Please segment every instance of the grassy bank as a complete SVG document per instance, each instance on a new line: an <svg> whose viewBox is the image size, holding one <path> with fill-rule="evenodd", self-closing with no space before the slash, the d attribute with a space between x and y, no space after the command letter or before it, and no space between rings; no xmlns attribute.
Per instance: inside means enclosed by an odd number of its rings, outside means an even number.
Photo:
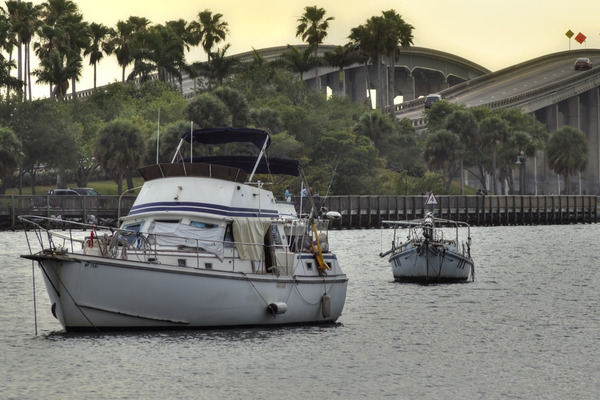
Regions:
<svg viewBox="0 0 600 400"><path fill-rule="evenodd" d="M112 181L92 181L88 183L87 187L92 188L96 190L103 195L118 195L117 184ZM47 195L48 190L56 188L53 186L46 186L40 185L35 187L35 195ZM18 188L11 188L6 191L5 195L18 195L19 191ZM143 178L135 178L133 181L135 187L141 186L143 183ZM23 188L22 195L32 195L31 187L28 186ZM73 182L72 182L66 185L69 188L74 188L78 186ZM126 184L124 182L123 190L127 190ZM132 190L131 194L134 194ZM135 193L137 193L136 189Z"/></svg>

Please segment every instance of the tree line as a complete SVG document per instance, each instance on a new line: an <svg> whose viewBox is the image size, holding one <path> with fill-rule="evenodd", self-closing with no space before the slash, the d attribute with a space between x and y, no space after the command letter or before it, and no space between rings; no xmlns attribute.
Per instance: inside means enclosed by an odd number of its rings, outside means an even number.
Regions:
<svg viewBox="0 0 600 400"><path fill-rule="evenodd" d="M5 89L7 98L12 89L31 101L32 76L36 78L36 82L48 85L50 98L62 97L70 90L74 95L86 61L93 67L95 89L98 66L105 56L114 56L122 69L121 81L138 79L144 81L156 76L162 81L180 83L184 73L194 77L205 76L222 81L226 75L234 73L239 66L234 57L227 57L229 26L222 14L204 10L192 21L181 19L153 25L146 17L133 16L110 27L98 23L85 21L76 3L70 0L47 0L41 4L17 0L7 0L4 7L0 7L0 86ZM376 63L378 67L377 83L378 107L393 106L393 93L386 93L385 87L393 88L393 74L382 70L382 58L398 59L400 48L412 45L413 29L395 10L382 11L381 15L368 18L365 23L350 30L347 43L322 57L318 57L318 47L326 37L329 24L335 18L326 15L326 11L316 6L307 6L298 21L296 35L309 45L303 52L292 45L279 62L300 75L323 64L339 68L341 77L346 66L356 63ZM185 55L190 49L200 45L207 55L207 61L187 63ZM31 70L32 49L39 62L37 69ZM18 76L12 77L12 70L16 68ZM17 61L13 58L16 49ZM385 79L392 80L386 85Z"/></svg>
<svg viewBox="0 0 600 400"><path fill-rule="evenodd" d="M290 45L279 61L267 62L255 51L253 61L243 63L226 55L228 26L222 15L204 10L191 22L179 20L153 26L144 17L132 17L113 28L85 22L75 3L69 0L49 0L41 5L9 0L0 15L3 50L0 59L0 86L6 89L0 105L0 190L27 182L35 193L36 180L43 174L55 174L57 187L72 181L82 187L97 173L115 180L121 194L124 181L130 189L136 168L148 163L170 161L177 139L191 127L228 126L251 126L268 130L274 136L270 155L298 159L306 166L310 180L321 194L413 194L433 190L440 194L466 191L461 179L466 169L479 178L479 186L495 193L511 189L515 158L546 149L552 170L567 177L585 167L585 138L576 130L550 136L535 119L516 110L465 109L442 100L427 111L428 130L417 132L408 120L398 121L383 111L393 103L394 94L381 88L393 88L393 73L382 62L384 56L394 60L403 46L411 46L413 28L393 10L385 11L350 31L349 42L321 58L316 55L332 19L322 7L305 7L295 34L309 45L304 52ZM319 90L308 89L301 74L322 64L339 67L342 87L344 67L357 63L377 64L377 111L338 96L329 98ZM87 99L60 102L70 87L73 93L86 55L94 70L105 55L115 55L122 68L122 81L96 91ZM197 78L196 97L188 102L180 95L183 72ZM31 101L31 75L49 86L49 99ZM207 55L207 62L186 63L185 51L200 44ZM291 180L276 181L273 190L282 194L286 186L299 189L299 181ZM30 72L30 48L32 44L41 66ZM17 78L12 77L14 48L18 53ZM224 154L234 149L212 147L209 154ZM461 184L458 190L449 183L458 177Z"/></svg>

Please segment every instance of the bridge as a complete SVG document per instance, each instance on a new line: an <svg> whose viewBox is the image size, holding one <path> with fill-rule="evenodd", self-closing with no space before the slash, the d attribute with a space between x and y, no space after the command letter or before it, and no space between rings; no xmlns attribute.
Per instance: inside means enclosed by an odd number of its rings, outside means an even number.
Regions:
<svg viewBox="0 0 600 400"><path fill-rule="evenodd" d="M516 107L533 116L547 127L548 131L552 132L564 126L572 126L584 132L588 143L588 167L574 180L571 193L599 195L600 191L600 70L600 50L591 49L555 53L538 58L452 86L439 92L448 101L469 107L484 106L493 109ZM526 161L522 186L525 194L559 194L564 191L564 184L561 177L550 171L543 151L538 151L534 158ZM396 118L409 118L417 128L425 128L426 121L424 113L423 99L416 99L397 106L395 110ZM589 57L596 66L589 71L574 71L574 60L579 57ZM514 180L519 181L517 175Z"/></svg>
<svg viewBox="0 0 600 400"><path fill-rule="evenodd" d="M446 100L469 107L484 106L494 109L506 107L517 107L541 121L552 132L566 125L581 129L585 134L589 145L588 168L576 179L570 193L600 195L600 49L577 50L554 53L534 59L494 72L466 59L445 52L419 47L402 48L394 69L394 95L401 100L392 111L398 119L408 118L417 129L425 129L424 96L430 93L440 93ZM368 90L375 90L377 66L355 64L344 68L344 81L340 82L340 71L332 67L321 67L304 74L304 78L310 86L317 87L317 74L322 88L326 88L331 95L346 96L356 102L366 103ZM564 191L560 178L548 168L543 151L538 151L533 160L528 160L524 168L524 181L519 183L519 177L514 177L525 194L559 194ZM267 62L276 59L287 50L287 45L256 50ZM587 71L573 71L574 60L579 57L589 57L597 67ZM191 99L195 96L193 80L186 76L182 89L184 96ZM233 55L243 62L250 62L256 54L252 51ZM319 49L319 55L333 51L337 46L321 45ZM77 92L75 98L85 97L91 94L92 90ZM384 64L387 68L392 64L390 60L384 59ZM304 50L307 46L301 45L299 49Z"/></svg>

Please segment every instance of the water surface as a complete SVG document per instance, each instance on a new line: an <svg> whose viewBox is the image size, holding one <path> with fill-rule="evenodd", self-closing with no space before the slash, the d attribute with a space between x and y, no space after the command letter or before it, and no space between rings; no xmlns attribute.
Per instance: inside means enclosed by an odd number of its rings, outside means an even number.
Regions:
<svg viewBox="0 0 600 400"><path fill-rule="evenodd" d="M600 225L536 226L530 227L472 227L476 279L474 283L428 286L394 283L389 263L377 255L389 248L392 230L354 230L330 232L330 242L350 280L345 310L337 325L275 329L247 329L106 334L65 334L52 314L39 269L35 268L37 336L35 332L32 263L17 256L28 251L21 232L0 232L0 399L54 399L77 398L106 399L389 399L567 399L595 399L600 397L597 377L600 364L600 294L596 243L600 232Z"/></svg>

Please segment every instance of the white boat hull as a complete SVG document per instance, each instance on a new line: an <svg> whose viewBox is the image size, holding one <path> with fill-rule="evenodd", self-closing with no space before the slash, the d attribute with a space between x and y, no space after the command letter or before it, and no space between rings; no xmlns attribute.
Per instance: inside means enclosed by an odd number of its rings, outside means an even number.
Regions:
<svg viewBox="0 0 600 400"><path fill-rule="evenodd" d="M389 260L392 266L393 277L396 281L407 282L441 283L450 282L462 282L467 281L472 278L474 264L473 261L455 252L446 249L439 251L439 247L423 244L413 247L409 247L391 256Z"/></svg>
<svg viewBox="0 0 600 400"><path fill-rule="evenodd" d="M104 258L76 254L62 255L57 254L45 255L39 253L30 257L38 261L43 273L55 316L67 331L103 331L108 330L202 328L321 323L334 323L341 314L346 296L347 280L346 275L330 276L278 276L274 274L234 272L172 266L120 260L109 261ZM277 312L268 306L274 303ZM337 261L331 256L330 262Z"/></svg>

